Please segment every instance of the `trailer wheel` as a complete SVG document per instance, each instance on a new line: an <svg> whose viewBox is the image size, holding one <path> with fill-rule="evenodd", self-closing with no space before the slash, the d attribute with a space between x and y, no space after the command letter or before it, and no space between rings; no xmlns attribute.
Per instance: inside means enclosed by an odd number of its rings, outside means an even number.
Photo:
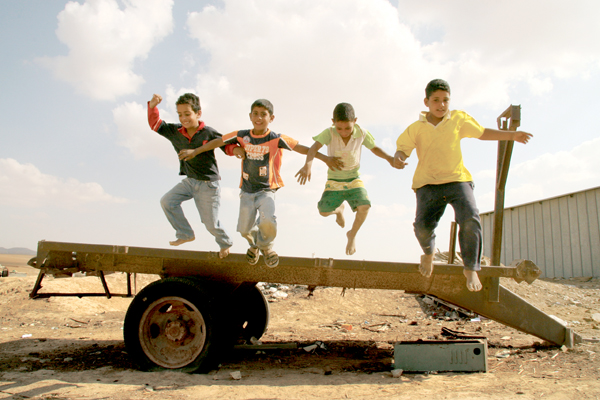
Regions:
<svg viewBox="0 0 600 400"><path fill-rule="evenodd" d="M238 332L238 337L248 341L253 337L259 339L264 334L267 329L269 321L269 307L268 302L258 287L254 286L237 293L235 306L239 309L237 326Z"/></svg>
<svg viewBox="0 0 600 400"><path fill-rule="evenodd" d="M166 369L191 372L201 369L209 369L213 366L214 356L218 349L219 325L213 315L212 299L197 280L185 278L167 278L148 285L134 298L127 311L124 324L124 339L129 356L144 370L157 370Z"/></svg>

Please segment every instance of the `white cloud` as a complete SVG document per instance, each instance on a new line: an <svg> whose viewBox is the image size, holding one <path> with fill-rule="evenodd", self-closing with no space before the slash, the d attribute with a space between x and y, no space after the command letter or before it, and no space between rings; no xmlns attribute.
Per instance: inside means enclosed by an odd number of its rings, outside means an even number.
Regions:
<svg viewBox="0 0 600 400"><path fill-rule="evenodd" d="M466 0L443 2L428 0L416 2L401 0L399 6L400 18L409 24L414 32L435 30L437 38L423 47L427 58L440 64L442 76L446 76L455 87L470 87L474 89L465 104L484 103L505 103L511 83L523 81L531 85L530 89L537 94L544 94L551 83L549 78L561 78L585 75L592 71L597 71L600 58L600 48L596 43L600 33L600 27L594 20L600 8L600 4L592 0L573 2L550 0L542 3L534 1L511 0L499 2L477 2ZM477 92L486 94L488 98L477 96Z"/></svg>
<svg viewBox="0 0 600 400"><path fill-rule="evenodd" d="M413 79L429 67L424 63L418 44L408 29L399 23L395 10L387 1L351 0L330 1L326 4L318 2L287 2L226 0L223 8L207 7L201 12L191 13L188 19L189 32L210 55L210 62L198 76L198 92L210 101L210 109L219 110L219 117L242 124L240 128L249 124L247 114L252 101L260 97L268 98L274 103L276 119L272 127L301 139L308 138L329 125L333 108L338 102L347 101L354 105L361 120L366 123L376 121L383 124L398 120L404 109L415 101L408 93L418 88L420 94L424 82Z"/></svg>
<svg viewBox="0 0 600 400"><path fill-rule="evenodd" d="M73 85L79 91L95 99L112 100L120 96L137 92L144 79L133 72L135 60L144 60L154 45L172 32L173 23L172 14L173 0L125 0L121 2L114 0L88 0L82 4L73 1L67 3L64 9L58 16L58 28L56 32L59 40L68 46L70 53L66 56L44 57L37 60L52 70L56 77ZM119 3L125 4L123 8L119 8Z"/></svg>
<svg viewBox="0 0 600 400"><path fill-rule="evenodd" d="M532 193L527 196L521 195L517 196L527 202L598 186L600 175L600 138L582 143L570 150L560 151L556 153L543 155L533 160L525 162L515 166L511 173L518 177L520 183L519 187L511 190L509 195L516 197L521 187L531 188L524 193ZM531 198L534 193L537 198ZM535 192L532 188L536 188Z"/></svg>
<svg viewBox="0 0 600 400"><path fill-rule="evenodd" d="M93 182L80 182L72 178L65 179L42 173L38 168L31 164L22 164L12 158L0 159L0 205L19 208L53 207L68 208L95 203L127 203L126 199L115 197L105 192L100 184Z"/></svg>
<svg viewBox="0 0 600 400"><path fill-rule="evenodd" d="M153 131L148 124L146 104L142 105L134 102L129 102L120 105L113 110L113 119L117 127L118 133L118 144L129 149L136 160L151 158L157 158L162 164L167 166L178 167L177 157L169 141Z"/></svg>
<svg viewBox="0 0 600 400"><path fill-rule="evenodd" d="M600 138L583 143L573 148L550 154L545 154L531 160L510 167L506 190L505 201L507 207L531 202L599 186L600 178L600 160L598 156L600 152ZM486 170L476 174L475 179L478 189L483 186L483 191L478 190L478 205L483 213L494 209L494 195L495 171Z"/></svg>
<svg viewBox="0 0 600 400"><path fill-rule="evenodd" d="M416 111L421 110L424 85L433 78L445 77L460 94L460 108L478 104L496 110L505 108L516 85L524 84L534 96L550 93L557 77L589 74L599 69L600 49L594 42L600 35L600 27L592 21L594 10L600 11L600 6L592 1L575 4L553 1L542 4L513 0L496 4L467 1L441 3L437 1L413 2L400 0L398 10L384 0L334 0L326 2L275 2L268 0L224 0L222 7L209 6L188 16L189 33L210 56L210 62L199 69L197 89L218 120L231 124L227 129L238 129L248 125L247 114L249 105L255 98L266 97L274 102L276 117L273 128L310 143L310 137L328 125L332 108L340 101L353 103L362 124L369 125L406 125L415 119ZM579 15L585 7L590 24L574 22L568 16ZM427 43L420 42L420 33L425 30L437 32L435 39Z"/></svg>

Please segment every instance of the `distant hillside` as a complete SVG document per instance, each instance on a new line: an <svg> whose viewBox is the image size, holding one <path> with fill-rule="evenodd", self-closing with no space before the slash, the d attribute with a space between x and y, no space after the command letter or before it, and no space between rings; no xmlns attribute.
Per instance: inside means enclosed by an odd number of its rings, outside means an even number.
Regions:
<svg viewBox="0 0 600 400"><path fill-rule="evenodd" d="M8 249L1 247L0 248L0 254L7 254L28 255L37 255L36 251L31 250L26 248L12 248Z"/></svg>

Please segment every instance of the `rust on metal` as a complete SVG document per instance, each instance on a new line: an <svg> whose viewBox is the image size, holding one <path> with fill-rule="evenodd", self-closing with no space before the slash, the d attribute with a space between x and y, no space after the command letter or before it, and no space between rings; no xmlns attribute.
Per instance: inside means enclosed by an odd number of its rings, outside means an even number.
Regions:
<svg viewBox="0 0 600 400"><path fill-rule="evenodd" d="M492 243L492 255L491 257L492 265L500 265L503 222L503 215L505 195L505 189L514 143L514 141L498 141L497 169L495 195L494 219ZM520 125L521 119L521 105L510 105L497 119L498 129L503 130L516 131Z"/></svg>
<svg viewBox="0 0 600 400"><path fill-rule="evenodd" d="M38 265L37 261L33 263L40 271L39 281L32 292L31 297L44 297L44 293L39 293L41 278L45 274L60 273L64 270L96 274L100 271L113 272L155 274L165 277L197 277L237 285L246 282L273 282L293 284L355 288L403 290L410 293L428 294L558 345L578 343L582 338L554 319L500 285L499 278L503 277L531 283L539 276L540 270L530 261L520 260L507 267L501 266L483 266L479 273L484 289L479 292L467 291L461 265L437 264L430 279L419 274L417 263L401 263L289 257L281 257L278 268L268 268L262 264L248 265L244 254L232 254L221 260L216 252L203 252L179 250L53 242L41 241L38 245L38 260L44 260Z"/></svg>

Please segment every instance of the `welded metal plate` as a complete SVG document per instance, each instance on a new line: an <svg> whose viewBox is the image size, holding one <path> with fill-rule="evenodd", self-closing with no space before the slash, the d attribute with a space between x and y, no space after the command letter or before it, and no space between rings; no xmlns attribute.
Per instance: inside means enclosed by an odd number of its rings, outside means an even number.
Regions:
<svg viewBox="0 0 600 400"><path fill-rule="evenodd" d="M400 342L395 344L394 349L394 354L395 368L411 372L440 371L487 372L487 340L479 340L457 341L434 341Z"/></svg>

